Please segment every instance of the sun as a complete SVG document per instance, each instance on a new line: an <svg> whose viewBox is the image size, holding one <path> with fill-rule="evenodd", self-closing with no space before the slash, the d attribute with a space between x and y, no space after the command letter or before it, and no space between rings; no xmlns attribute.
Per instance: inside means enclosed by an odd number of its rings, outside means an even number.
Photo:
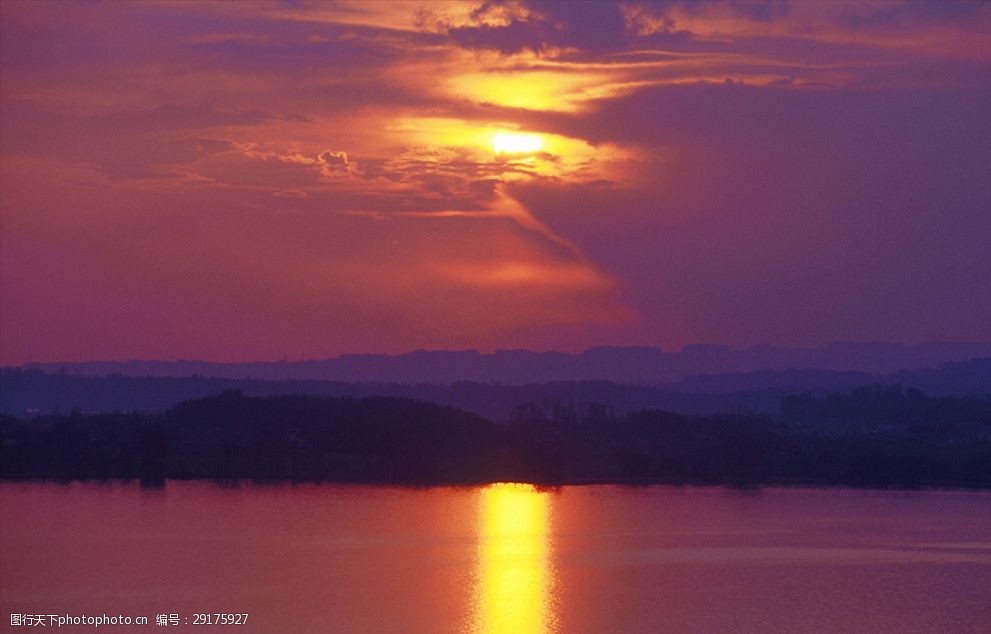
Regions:
<svg viewBox="0 0 991 634"><path fill-rule="evenodd" d="M501 132L497 132L493 135L492 142L492 146L496 154L531 154L540 152L543 146L543 142L540 136L531 134Z"/></svg>

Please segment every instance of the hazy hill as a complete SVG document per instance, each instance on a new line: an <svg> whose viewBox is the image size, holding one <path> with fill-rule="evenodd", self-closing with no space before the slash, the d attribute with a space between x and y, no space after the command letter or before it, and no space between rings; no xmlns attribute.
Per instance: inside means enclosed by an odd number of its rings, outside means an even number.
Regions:
<svg viewBox="0 0 991 634"><path fill-rule="evenodd" d="M123 411L162 411L181 401L236 388L251 396L306 394L330 397L345 396L359 397L380 396L414 398L457 407L497 421L506 421L519 404L533 402L557 402L567 404L601 403L619 413L643 409L660 409L698 415L745 409L757 412L776 412L781 396L799 392L842 392L870 383L894 384L917 389L932 395L956 395L991 392L991 359L977 359L965 362L944 364L937 368L905 371L890 375L799 369L689 376L677 382L655 385L629 385L603 381L562 381L517 385L460 381L448 384L414 384L371 382L351 383L339 381L240 379L197 376L179 377L91 376L66 373L46 373L39 370L7 369L0 372L0 410L19 416L45 414L55 409L67 412L74 408L92 412Z"/></svg>
<svg viewBox="0 0 991 634"><path fill-rule="evenodd" d="M188 360L170 361L94 361L75 363L40 363L23 366L53 372L63 368L70 374L103 375L116 373L129 376L202 376L280 380L327 380L352 382L451 383L456 381L497 382L509 384L545 383L555 381L608 381L627 384L654 384L678 381L692 375L738 373L795 368L874 374L886 374L932 367L945 363L991 356L991 343L964 343L938 342L909 345L882 343L838 343L816 348L781 348L765 345L739 349L706 344L687 346L674 353L651 347L598 347L576 354L519 350L499 350L490 354L473 351L416 351L399 355L345 355L325 360L242 363L218 363Z"/></svg>

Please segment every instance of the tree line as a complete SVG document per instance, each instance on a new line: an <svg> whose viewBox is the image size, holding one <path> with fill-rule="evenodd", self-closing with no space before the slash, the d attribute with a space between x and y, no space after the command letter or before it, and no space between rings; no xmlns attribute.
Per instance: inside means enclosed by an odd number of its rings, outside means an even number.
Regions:
<svg viewBox="0 0 991 634"><path fill-rule="evenodd" d="M599 482L757 485L766 483L882 487L950 486L991 488L991 400L987 396L931 398L913 391L869 386L847 395L785 397L776 416L740 412L693 417L654 409L618 415L606 406L555 401L532 402L517 407L510 423L498 424L459 409L411 399L383 397L248 396L235 390L180 403L162 413L54 413L29 419L0 415L0 477L7 479L137 479L151 485L170 479L363 482L419 485L522 481L548 485Z"/></svg>

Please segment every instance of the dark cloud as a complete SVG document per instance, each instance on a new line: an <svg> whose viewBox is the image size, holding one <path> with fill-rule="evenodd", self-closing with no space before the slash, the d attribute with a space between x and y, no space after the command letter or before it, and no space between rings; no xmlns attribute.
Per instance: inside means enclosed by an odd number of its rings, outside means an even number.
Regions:
<svg viewBox="0 0 991 634"><path fill-rule="evenodd" d="M802 91L732 85L658 87L612 101L593 113L549 119L544 124L566 134L585 134L598 141L643 145L653 158L634 188L563 186L537 182L517 185L513 192L552 230L575 241L591 258L630 283L632 303L648 320L692 338L692 329L723 329L725 340L801 340L813 329L826 338L867 338L882 332L892 339L913 340L938 337L987 338L988 330L972 317L972 311L991 312L991 281L972 272L991 268L991 252L984 243L991 232L991 124L990 90Z"/></svg>
<svg viewBox="0 0 991 634"><path fill-rule="evenodd" d="M628 35L625 20L618 4L601 2L531 2L525 5L531 9L525 17L512 19L505 25L491 25L483 23L475 26L462 26L450 29L447 34L464 48L492 49L511 54L526 49L538 52L551 47L575 47L584 50L622 49ZM477 19L484 19L486 11L501 3L486 2L476 12Z"/></svg>
<svg viewBox="0 0 991 634"><path fill-rule="evenodd" d="M322 152L318 155L318 158L322 163L331 168L341 168L346 170L349 165L348 156L346 152L342 151L334 151L329 149Z"/></svg>

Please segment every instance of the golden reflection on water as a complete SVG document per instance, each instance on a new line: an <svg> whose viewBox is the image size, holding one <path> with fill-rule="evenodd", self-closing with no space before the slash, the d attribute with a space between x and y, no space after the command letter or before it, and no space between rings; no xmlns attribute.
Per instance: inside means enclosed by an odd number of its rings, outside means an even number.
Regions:
<svg viewBox="0 0 991 634"><path fill-rule="evenodd" d="M551 604L553 576L550 559L549 493L537 490L533 485L497 483L480 490L478 530L478 563L475 592L476 596L472 632L489 634L532 634L548 632L553 629L554 616Z"/></svg>

